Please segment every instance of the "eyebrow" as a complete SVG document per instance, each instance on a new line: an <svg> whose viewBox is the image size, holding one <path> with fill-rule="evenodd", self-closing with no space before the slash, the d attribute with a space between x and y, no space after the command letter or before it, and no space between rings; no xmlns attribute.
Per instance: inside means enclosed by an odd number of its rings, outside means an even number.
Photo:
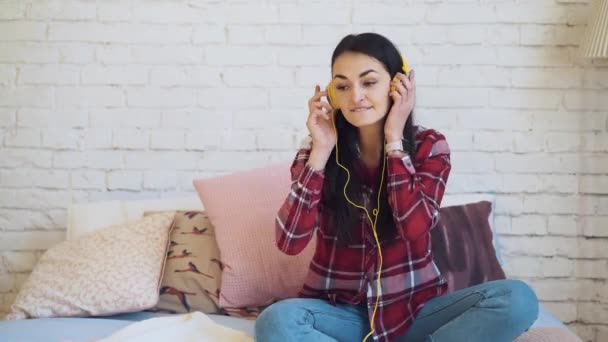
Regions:
<svg viewBox="0 0 608 342"><path fill-rule="evenodd" d="M360 74L359 75L360 78L363 77L371 72L376 72L375 70L371 69L365 71ZM333 77L335 78L339 78L347 80L349 79L345 76L340 74L337 74Z"/></svg>

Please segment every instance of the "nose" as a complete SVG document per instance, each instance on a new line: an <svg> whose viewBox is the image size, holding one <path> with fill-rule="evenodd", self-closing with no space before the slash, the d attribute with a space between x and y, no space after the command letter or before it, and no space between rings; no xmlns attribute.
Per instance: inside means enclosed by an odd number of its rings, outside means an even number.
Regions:
<svg viewBox="0 0 608 342"><path fill-rule="evenodd" d="M355 104L361 102L365 97L365 91L362 87L356 86L355 85L352 89L352 95L351 93L352 99Z"/></svg>

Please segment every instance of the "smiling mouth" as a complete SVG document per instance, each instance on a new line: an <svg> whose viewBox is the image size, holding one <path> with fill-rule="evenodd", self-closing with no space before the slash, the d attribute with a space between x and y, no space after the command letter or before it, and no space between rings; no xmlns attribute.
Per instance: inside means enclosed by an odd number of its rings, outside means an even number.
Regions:
<svg viewBox="0 0 608 342"><path fill-rule="evenodd" d="M357 108L350 110L353 112L360 112L368 110L372 108L373 107L360 107L362 108Z"/></svg>

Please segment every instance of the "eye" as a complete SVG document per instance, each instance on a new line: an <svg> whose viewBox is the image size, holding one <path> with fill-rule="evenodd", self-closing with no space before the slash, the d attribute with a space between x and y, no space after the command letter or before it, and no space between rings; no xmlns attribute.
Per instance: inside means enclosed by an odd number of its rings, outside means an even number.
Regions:
<svg viewBox="0 0 608 342"><path fill-rule="evenodd" d="M374 81L367 81L369 82L365 82L364 85L368 87L375 85L378 82Z"/></svg>
<svg viewBox="0 0 608 342"><path fill-rule="evenodd" d="M340 86L336 86L336 89L340 91L347 90L345 89L349 87L341 85Z"/></svg>

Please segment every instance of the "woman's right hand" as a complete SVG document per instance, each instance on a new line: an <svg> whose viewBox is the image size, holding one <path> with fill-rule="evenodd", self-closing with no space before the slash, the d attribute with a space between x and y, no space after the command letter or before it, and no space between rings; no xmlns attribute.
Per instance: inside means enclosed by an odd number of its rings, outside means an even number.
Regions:
<svg viewBox="0 0 608 342"><path fill-rule="evenodd" d="M306 124L312 138L312 142L313 150L317 150L319 152L324 152L328 157L336 143L336 132L334 128L334 111L328 103L321 100L321 96L327 96L327 91L320 91L319 85L316 85L314 95L308 100L309 114Z"/></svg>

